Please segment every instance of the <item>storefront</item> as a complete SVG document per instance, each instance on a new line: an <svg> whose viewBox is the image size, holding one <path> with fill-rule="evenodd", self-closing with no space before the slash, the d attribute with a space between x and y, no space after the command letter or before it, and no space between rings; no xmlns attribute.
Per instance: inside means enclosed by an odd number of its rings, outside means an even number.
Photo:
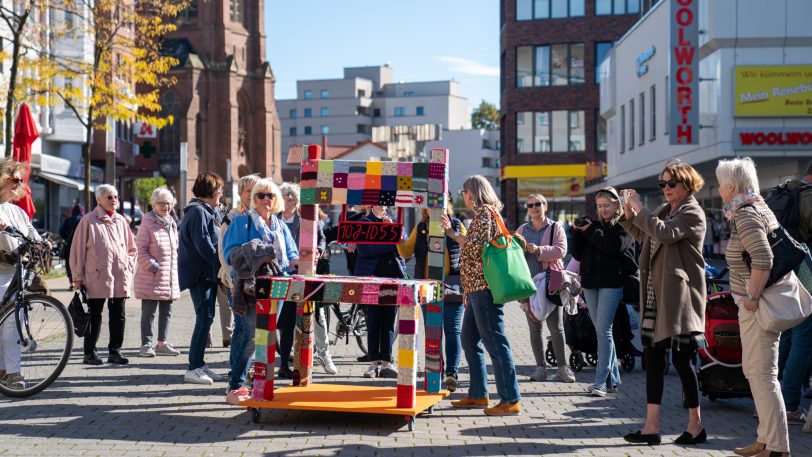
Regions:
<svg viewBox="0 0 812 457"><path fill-rule="evenodd" d="M585 177L586 167L583 163L572 165L547 165L505 166L502 170L502 180L515 179L517 199L513 202L506 201L505 205L514 204L519 223L525 222L527 216L527 210L526 205L528 196L532 194L542 194L548 202L547 216L554 220L570 222L585 212Z"/></svg>
<svg viewBox="0 0 812 457"><path fill-rule="evenodd" d="M29 182L36 210L33 222L36 228L57 233L64 217L76 203L83 201L84 178L77 174L81 167L74 164L69 160L46 154L36 154L32 155L31 168L31 178ZM91 190L95 190L95 186L101 182L103 171L98 167L91 167Z"/></svg>

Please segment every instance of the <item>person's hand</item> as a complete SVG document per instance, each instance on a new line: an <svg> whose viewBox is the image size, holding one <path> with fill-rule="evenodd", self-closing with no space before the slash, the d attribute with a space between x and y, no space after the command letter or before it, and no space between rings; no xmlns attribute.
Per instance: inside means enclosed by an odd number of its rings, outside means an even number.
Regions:
<svg viewBox="0 0 812 457"><path fill-rule="evenodd" d="M388 223L392 223L393 221L391 217L387 214L385 214L385 215L381 217L382 222Z"/></svg>
<svg viewBox="0 0 812 457"><path fill-rule="evenodd" d="M574 225L573 224L572 229L575 230L582 232L586 231L586 229L590 226L592 222L588 220L587 224L584 225L579 227L579 226Z"/></svg>
<svg viewBox="0 0 812 457"><path fill-rule="evenodd" d="M298 270L299 264L299 259L291 259L289 262L289 266L290 270Z"/></svg>
<svg viewBox="0 0 812 457"><path fill-rule="evenodd" d="M447 215L443 214L440 221L441 223L441 227L442 227L444 231L452 229L452 225L450 220Z"/></svg>
<svg viewBox="0 0 812 457"><path fill-rule="evenodd" d="M272 276L283 276L284 274L282 269L275 258L270 258L270 259L266 261L266 263L271 271Z"/></svg>
<svg viewBox="0 0 812 457"><path fill-rule="evenodd" d="M82 282L80 281L75 281L74 280L73 285L74 290L78 291L80 290L82 286Z"/></svg>
<svg viewBox="0 0 812 457"><path fill-rule="evenodd" d="M347 252L350 253L354 253L356 250L356 245L354 244L347 244L346 249Z"/></svg>
<svg viewBox="0 0 812 457"><path fill-rule="evenodd" d="M624 189L624 200L629 208L635 212L639 212L642 208L642 204L641 199L639 195L635 190L631 189Z"/></svg>
<svg viewBox="0 0 812 457"><path fill-rule="evenodd" d="M742 303L745 308L746 309L751 312L755 312L758 308L759 304L759 300L751 300L747 297L746 296L742 299Z"/></svg>
<svg viewBox="0 0 812 457"><path fill-rule="evenodd" d="M7 226L8 228L8 225L4 220L0 219L0 231L6 230L5 229Z"/></svg>
<svg viewBox="0 0 812 457"><path fill-rule="evenodd" d="M538 247L536 244L532 243L527 243L525 247L526 252L535 254Z"/></svg>
<svg viewBox="0 0 812 457"><path fill-rule="evenodd" d="M330 250L329 248L321 252L321 254L320 258L326 260L330 258Z"/></svg>

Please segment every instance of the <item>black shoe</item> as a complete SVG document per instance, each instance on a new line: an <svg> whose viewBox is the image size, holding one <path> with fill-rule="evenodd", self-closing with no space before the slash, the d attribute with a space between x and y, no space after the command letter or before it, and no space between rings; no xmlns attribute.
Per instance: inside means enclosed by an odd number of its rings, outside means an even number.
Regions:
<svg viewBox="0 0 812 457"><path fill-rule="evenodd" d="M116 364L125 365L129 363L129 360L121 355L120 353L116 352L111 352L108 356L107 362L112 364Z"/></svg>
<svg viewBox="0 0 812 457"><path fill-rule="evenodd" d="M103 363L102 359L100 358L96 352L94 352L89 354L85 354L83 360L83 364L92 365L102 365Z"/></svg>
<svg viewBox="0 0 812 457"><path fill-rule="evenodd" d="M359 357L357 357L357 361L360 362L369 362L370 360L368 355L366 354Z"/></svg>
<svg viewBox="0 0 812 457"><path fill-rule="evenodd" d="M688 432L686 431L681 435L674 441L675 444L686 445L691 445L704 443L707 441L707 437L706 433L703 428L699 435L693 436Z"/></svg>
<svg viewBox="0 0 812 457"><path fill-rule="evenodd" d="M661 444L661 433L651 434L642 434L641 431L636 431L638 432L631 433L624 436L624 440L628 442L638 444L657 445Z"/></svg>
<svg viewBox="0 0 812 457"><path fill-rule="evenodd" d="M277 373L277 377L281 379L293 379L293 373L289 368L285 367L281 367L278 371Z"/></svg>

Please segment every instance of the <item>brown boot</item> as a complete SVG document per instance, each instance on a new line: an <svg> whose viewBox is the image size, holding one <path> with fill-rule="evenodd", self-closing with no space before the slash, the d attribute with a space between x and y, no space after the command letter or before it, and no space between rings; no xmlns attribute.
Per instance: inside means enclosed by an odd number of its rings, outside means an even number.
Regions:
<svg viewBox="0 0 812 457"><path fill-rule="evenodd" d="M521 414L521 407L518 401L514 403L501 402L494 406L490 408L485 408L484 410L485 414L492 416L517 415Z"/></svg>
<svg viewBox="0 0 812 457"><path fill-rule="evenodd" d="M489 403L489 398L472 398L465 396L460 400L452 401L451 404L453 407L460 408L480 408L487 407Z"/></svg>
<svg viewBox="0 0 812 457"><path fill-rule="evenodd" d="M735 448L733 452L737 455L747 457L751 457L756 455L763 451L766 447L766 443L761 443L757 441L747 446L740 448Z"/></svg>

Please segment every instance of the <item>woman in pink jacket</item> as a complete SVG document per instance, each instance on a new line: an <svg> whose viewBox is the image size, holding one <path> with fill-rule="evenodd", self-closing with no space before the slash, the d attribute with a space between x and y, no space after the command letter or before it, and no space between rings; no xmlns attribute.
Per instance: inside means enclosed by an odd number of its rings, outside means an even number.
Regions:
<svg viewBox="0 0 812 457"><path fill-rule="evenodd" d="M161 186L153 191L151 198L152 210L144 216L136 237L136 244L138 251L138 259L134 281L135 298L142 300L140 357L175 356L181 354L167 340L171 314L172 302L180 297L178 274L178 236L177 225L170 212L176 202L172 193L167 187ZM152 326L157 308L159 313L157 345L153 346L152 339Z"/></svg>
<svg viewBox="0 0 812 457"><path fill-rule="evenodd" d="M118 206L119 196L115 186L105 184L97 187L96 192L97 207L83 217L75 231L70 256L70 263L73 274L73 285L76 290L86 287L91 320L91 333L84 338L84 364L99 365L103 363L96 351L101 325L104 300L108 300L110 341L108 347L108 363L119 364L128 364L128 359L121 354L125 325L125 301L128 295L137 253L134 237L127 222L122 215L115 212Z"/></svg>

